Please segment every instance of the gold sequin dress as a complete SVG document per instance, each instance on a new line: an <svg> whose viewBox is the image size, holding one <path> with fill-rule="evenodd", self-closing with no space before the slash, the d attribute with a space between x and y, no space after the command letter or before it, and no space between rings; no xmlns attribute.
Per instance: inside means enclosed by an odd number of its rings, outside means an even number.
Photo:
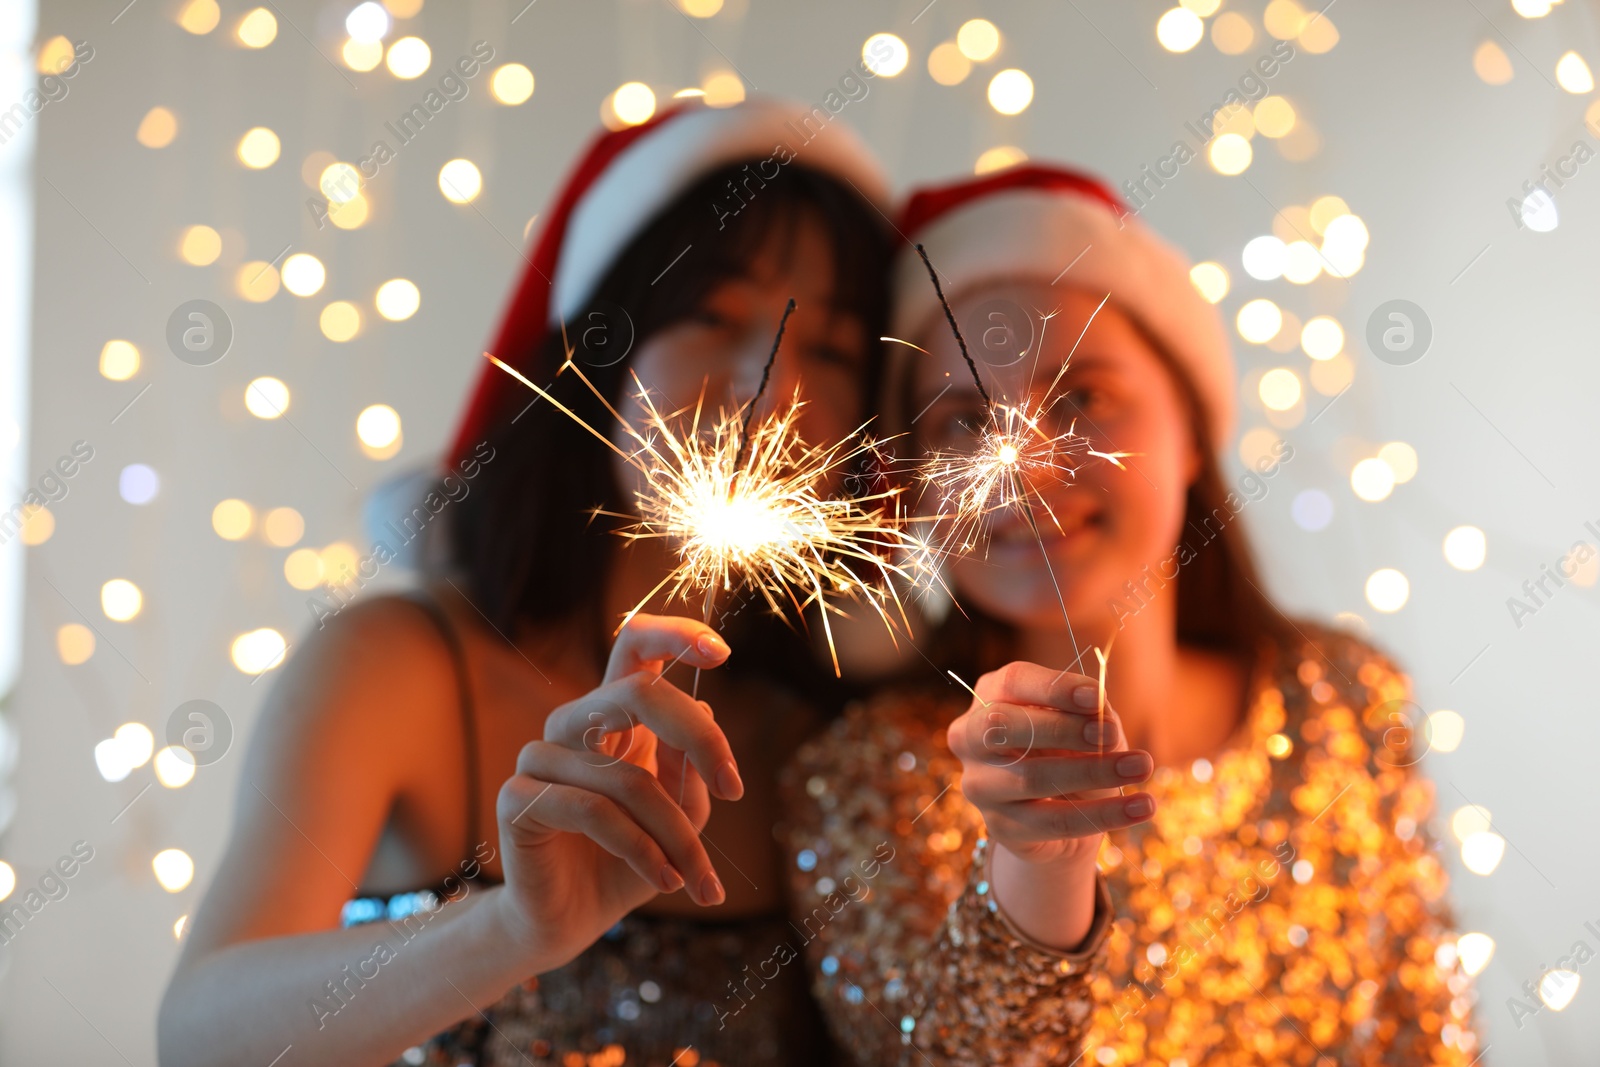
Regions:
<svg viewBox="0 0 1600 1067"><path fill-rule="evenodd" d="M1471 1064L1479 1054L1470 1019L1474 996L1458 962L1445 901L1446 875L1429 828L1433 786L1416 771L1417 743L1404 729L1408 680L1373 649L1348 635L1302 626L1305 638L1264 647L1253 671L1246 721L1216 760L1159 769L1147 787L1159 804L1152 822L1109 836L1098 865L1115 919L1103 933L1100 910L1085 952L1070 956L1025 942L990 901L983 821L959 790L960 764L945 745L945 727L966 705L948 694L892 693L856 706L799 752L785 774L793 894L798 915L811 915L818 935L804 946L814 992L835 1038L861 1065L1126 1064L1197 1067L1240 1065Z"/></svg>

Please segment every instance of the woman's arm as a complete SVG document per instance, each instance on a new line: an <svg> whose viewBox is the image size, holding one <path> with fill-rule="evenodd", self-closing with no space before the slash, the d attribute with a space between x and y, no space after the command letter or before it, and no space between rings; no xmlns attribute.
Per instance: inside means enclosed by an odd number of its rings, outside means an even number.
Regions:
<svg viewBox="0 0 1600 1067"><path fill-rule="evenodd" d="M481 892L410 922L339 930L340 906L353 895L406 780L430 751L436 774L458 742L444 733L455 721L451 665L426 618L391 600L354 606L305 643L268 697L245 757L229 847L188 931L185 947L161 1006L158 1028L161 1061L166 1065L270 1063L292 1043L297 1063L383 1063L499 995L533 966L500 927L494 892Z"/></svg>
<svg viewBox="0 0 1600 1067"><path fill-rule="evenodd" d="M1088 983L1112 915L1104 883L1090 871L1091 909L1076 952L1059 951L1025 934L996 901L990 867L996 848L982 815L963 793L962 760L949 750L945 713L908 699L887 699L852 709L824 735L803 747L784 775L790 883L796 944L812 970L814 991L837 1042L864 1064L1051 1064L1072 1062L1093 1008Z"/></svg>

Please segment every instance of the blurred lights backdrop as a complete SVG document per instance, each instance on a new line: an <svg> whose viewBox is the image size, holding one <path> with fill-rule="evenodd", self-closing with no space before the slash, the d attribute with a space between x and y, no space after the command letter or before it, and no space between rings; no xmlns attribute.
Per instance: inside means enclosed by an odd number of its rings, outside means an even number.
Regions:
<svg viewBox="0 0 1600 1067"><path fill-rule="evenodd" d="M1275 593L1290 607L1371 635L1411 669L1463 935L1440 962L1479 976L1478 1019L1496 1063L1576 1063L1600 1046L1600 979L1585 983L1574 943L1600 948L1600 870L1587 820L1600 806L1592 680L1600 511L1594 448L1571 447L1591 424L1597 385L1593 251L1600 178L1581 170L1600 140L1595 9L1543 0L1309 7L1292 0L1040 3L765 4L744 0L369 2L45 4L0 0L0 111L58 72L64 91L0 126L0 434L7 508L39 489L0 548L0 897L8 908L79 838L96 850L69 892L0 950L0 1060L152 1061L155 1006L192 906L219 857L241 758L236 750L200 767L179 738L185 701L214 701L235 748L247 740L263 685L313 625L307 594L353 581L363 555L362 496L440 450L545 199L596 121L612 129L643 122L676 97L727 107L760 90L818 102L857 61L878 74L841 115L877 146L900 187L962 171L984 174L1036 157L1073 161L1113 179L1135 210L1194 257L1193 283L1235 329L1244 416L1231 459L1235 478L1286 440L1295 451L1246 514ZM226 354L210 362L176 357L175 310L196 299L222 309Z"/></svg>

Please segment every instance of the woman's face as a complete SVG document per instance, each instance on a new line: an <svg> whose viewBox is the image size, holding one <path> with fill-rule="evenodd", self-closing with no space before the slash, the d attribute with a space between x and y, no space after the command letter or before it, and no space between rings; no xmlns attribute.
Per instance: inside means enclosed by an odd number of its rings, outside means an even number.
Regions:
<svg viewBox="0 0 1600 1067"><path fill-rule="evenodd" d="M1116 619L1109 602L1125 595L1124 582L1144 582L1144 568L1168 559L1181 536L1186 489L1199 469L1185 405L1170 372L1144 336L1112 302L1093 315L1102 295L1027 280L989 285L962 295L952 306L989 393L997 404L1023 405L1042 414L1040 428L1049 435L1065 433L1070 425L1097 451L1134 453L1123 460L1127 470L1079 452L1075 478L1045 476L1022 483L1037 488L1034 516L1073 624L1101 641ZM990 516L987 537L946 565L946 579L958 600L1022 628L1063 629L1060 604L1026 514L1013 509ZM970 451L979 445L973 429L990 425L973 379L941 315L915 340L931 354L914 353L908 413L919 413L910 430L917 450ZM997 311L1014 323L1030 322L1033 340L1010 348L985 345L984 330L995 328ZM939 511L938 493L929 488L918 505L925 514ZM1051 395L1045 392L1067 364Z"/></svg>
<svg viewBox="0 0 1600 1067"><path fill-rule="evenodd" d="M685 425L696 404L704 400L703 430L720 409L733 412L756 394L787 300L796 301L756 417L789 402L798 385L806 402L797 424L801 437L811 445L829 444L847 436L860 422L864 373L869 351L868 325L836 304L832 250L826 231L815 220L802 218L791 227L778 227L753 259L749 272L717 283L689 317L652 335L636 349L630 368L663 414L689 408L679 425ZM619 410L634 428L643 427L647 414L630 377ZM642 475L618 456L613 467L626 497L642 483ZM629 444L619 429L612 436L621 447Z"/></svg>

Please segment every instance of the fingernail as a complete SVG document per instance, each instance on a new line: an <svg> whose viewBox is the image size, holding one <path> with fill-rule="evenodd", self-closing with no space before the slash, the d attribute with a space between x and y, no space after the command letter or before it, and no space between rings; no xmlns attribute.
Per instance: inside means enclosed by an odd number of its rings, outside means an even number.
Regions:
<svg viewBox="0 0 1600 1067"><path fill-rule="evenodd" d="M1148 754L1140 752L1126 754L1116 761L1114 768L1120 776L1128 778L1143 778L1150 774L1152 767L1152 760Z"/></svg>
<svg viewBox="0 0 1600 1067"><path fill-rule="evenodd" d="M735 761L727 760L716 770L716 782L719 793L727 799L736 800L743 796L744 788L741 779L737 771Z"/></svg>
<svg viewBox="0 0 1600 1067"><path fill-rule="evenodd" d="M1127 801L1124 806L1125 813L1132 818L1143 819L1152 815L1155 807L1153 799L1146 796L1138 796Z"/></svg>
<svg viewBox="0 0 1600 1067"><path fill-rule="evenodd" d="M660 882L665 892L672 893L682 888L685 884L682 876L669 864L663 866L660 873Z"/></svg>
<svg viewBox="0 0 1600 1067"><path fill-rule="evenodd" d="M1098 721L1091 721L1084 727L1084 737L1089 743L1098 744L1111 743L1115 738L1115 730L1112 724Z"/></svg>
<svg viewBox="0 0 1600 1067"><path fill-rule="evenodd" d="M703 878L701 888L702 897L710 904L714 905L722 903L725 898L725 894L722 885L714 873L708 873Z"/></svg>
<svg viewBox="0 0 1600 1067"><path fill-rule="evenodd" d="M1098 706L1099 695L1097 686L1087 685L1082 685L1072 691L1072 704L1082 708L1093 708Z"/></svg>
<svg viewBox="0 0 1600 1067"><path fill-rule="evenodd" d="M712 656L727 655L730 650L725 641L715 634L705 634L700 637L697 643L697 648L703 655Z"/></svg>

